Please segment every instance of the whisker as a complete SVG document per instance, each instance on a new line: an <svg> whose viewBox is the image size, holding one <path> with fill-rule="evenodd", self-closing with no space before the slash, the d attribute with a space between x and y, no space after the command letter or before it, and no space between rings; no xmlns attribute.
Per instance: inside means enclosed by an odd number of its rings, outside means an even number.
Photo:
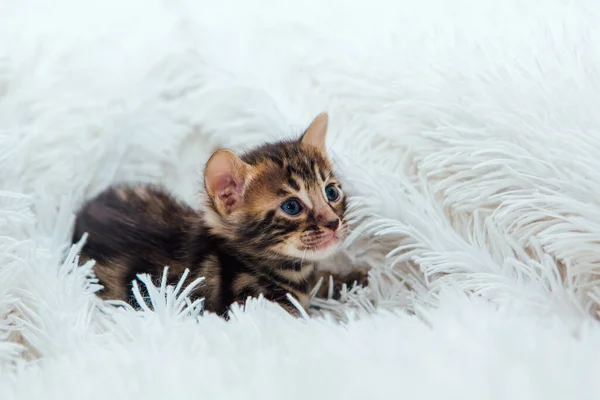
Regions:
<svg viewBox="0 0 600 400"><path fill-rule="evenodd" d="M353 234L357 234L363 238L367 240L378 244L385 247L387 243L384 243L380 237L374 236L368 236L362 232L361 232L356 229L351 229L349 225L347 224L346 223L342 229L346 230L346 232L343 232L343 235L341 239L344 240L352 233Z"/></svg>

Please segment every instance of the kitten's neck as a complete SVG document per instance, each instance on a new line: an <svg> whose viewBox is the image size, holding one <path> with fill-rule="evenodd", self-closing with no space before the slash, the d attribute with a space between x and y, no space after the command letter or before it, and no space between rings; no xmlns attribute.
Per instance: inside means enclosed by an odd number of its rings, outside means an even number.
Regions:
<svg viewBox="0 0 600 400"><path fill-rule="evenodd" d="M245 264L257 270L273 269L300 270L305 265L309 263L299 258L293 258L271 253L263 253L258 249L247 248L236 241L218 234L211 233L215 241L216 240L220 249L237 258Z"/></svg>

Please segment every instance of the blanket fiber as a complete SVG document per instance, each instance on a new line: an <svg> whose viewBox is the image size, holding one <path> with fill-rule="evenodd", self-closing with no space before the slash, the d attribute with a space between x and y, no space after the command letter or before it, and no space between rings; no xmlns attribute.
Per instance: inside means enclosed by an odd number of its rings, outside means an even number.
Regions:
<svg viewBox="0 0 600 400"><path fill-rule="evenodd" d="M565 1L477 0L303 0L198 1L194 0L4 0L0 2L0 396L1 400L153 399L593 399L600 393L600 327L598 323L600 246L600 8L596 0ZM330 113L329 147L345 186L351 191L353 232L339 255L323 268L371 267L368 289L350 288L340 301L314 300L322 309L297 320L275 305L258 298L235 310L231 321L200 315L201 305L186 302L185 288L148 284L155 311L115 308L98 300L90 263L77 269L77 248L69 245L74 212L83 201L112 183L126 181L160 182L195 206L204 161L219 146L240 150L268 140L297 135L322 110Z"/></svg>

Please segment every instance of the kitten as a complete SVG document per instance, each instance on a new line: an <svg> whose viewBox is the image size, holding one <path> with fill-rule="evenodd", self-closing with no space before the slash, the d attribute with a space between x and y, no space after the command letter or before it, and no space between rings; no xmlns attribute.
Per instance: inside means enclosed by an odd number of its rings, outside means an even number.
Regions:
<svg viewBox="0 0 600 400"><path fill-rule="evenodd" d="M168 282L175 285L185 269L191 269L186 284L201 276L206 278L192 294L193 298L205 297L204 310L226 315L229 305L263 294L265 298L278 303L291 314L298 315L298 310L287 297L288 292L307 310L309 303L309 292L317 281L316 262L333 255L348 229L345 218L347 210L346 196L334 174L325 147L328 118L325 113L318 116L299 139L263 145L239 157L229 150L216 151L206 164L204 174L204 211L197 211L175 198L160 187L150 185L116 186L109 188L85 204L77 215L73 239L77 242L86 231L89 235L81 254L81 260L95 259L94 271L104 289L98 294L105 299L130 300L131 283L139 273L147 273L156 278L161 278L164 266L168 266Z"/></svg>

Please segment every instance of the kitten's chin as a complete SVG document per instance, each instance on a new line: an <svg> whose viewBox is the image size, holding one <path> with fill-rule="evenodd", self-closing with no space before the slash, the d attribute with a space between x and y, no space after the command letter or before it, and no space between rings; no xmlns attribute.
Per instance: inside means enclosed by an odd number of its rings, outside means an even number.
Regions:
<svg viewBox="0 0 600 400"><path fill-rule="evenodd" d="M330 244L325 247L314 250L307 250L307 254L306 259L309 259L313 261L319 261L324 260L331 257L338 251L339 245L339 239L334 239L331 244Z"/></svg>

